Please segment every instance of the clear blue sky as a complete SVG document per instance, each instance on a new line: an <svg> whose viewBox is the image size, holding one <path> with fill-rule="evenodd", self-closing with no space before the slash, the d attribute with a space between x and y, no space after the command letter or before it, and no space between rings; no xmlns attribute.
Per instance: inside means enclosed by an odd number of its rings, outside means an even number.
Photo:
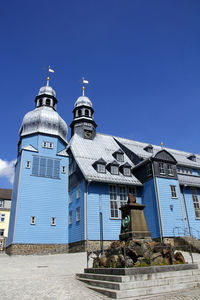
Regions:
<svg viewBox="0 0 200 300"><path fill-rule="evenodd" d="M40 87L45 84L45 69L50 64L55 71L50 84L56 91L59 102L58 111L68 125L72 122L73 104L81 93L80 80L83 75L90 81L86 93L92 101L95 111L95 120L99 126L97 131L159 145L162 140L165 146L196 153L200 153L199 121L200 115L200 0L77 0L65 1L46 0L20 1L2 1L0 13L0 58L1 62L0 77L1 104L0 113L1 142L0 153L0 161L10 162L16 158L17 152L18 133L24 114L34 108L34 99ZM0 187L10 187L8 179L2 175L0 166Z"/></svg>

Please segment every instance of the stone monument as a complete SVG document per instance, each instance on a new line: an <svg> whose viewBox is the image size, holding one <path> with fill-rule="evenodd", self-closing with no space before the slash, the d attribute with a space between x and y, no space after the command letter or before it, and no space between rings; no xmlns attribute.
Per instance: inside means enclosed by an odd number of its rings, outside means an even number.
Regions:
<svg viewBox="0 0 200 300"><path fill-rule="evenodd" d="M128 195L128 200L127 204L123 205L120 209L122 213L121 233L119 237L121 241L131 240L136 239L151 239L151 235L148 228L144 214L144 211L145 205L140 204L136 203L136 197L135 197L131 194Z"/></svg>

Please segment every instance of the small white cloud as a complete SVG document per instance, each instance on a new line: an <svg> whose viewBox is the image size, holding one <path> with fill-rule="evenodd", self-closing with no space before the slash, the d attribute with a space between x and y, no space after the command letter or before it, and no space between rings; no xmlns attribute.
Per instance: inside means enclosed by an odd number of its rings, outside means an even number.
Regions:
<svg viewBox="0 0 200 300"><path fill-rule="evenodd" d="M15 166L16 160L13 160L9 162L5 160L0 159L0 177L6 177L9 181L12 185L13 184L14 178Z"/></svg>

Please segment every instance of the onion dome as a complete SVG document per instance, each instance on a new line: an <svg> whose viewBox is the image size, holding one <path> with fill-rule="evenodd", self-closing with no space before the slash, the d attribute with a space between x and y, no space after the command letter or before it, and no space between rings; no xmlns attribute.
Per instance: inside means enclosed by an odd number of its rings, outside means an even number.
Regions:
<svg viewBox="0 0 200 300"><path fill-rule="evenodd" d="M81 106L87 106L92 107L92 103L91 101L88 97L84 96L80 96L75 103L74 108Z"/></svg>
<svg viewBox="0 0 200 300"><path fill-rule="evenodd" d="M47 80L47 86L41 87L38 94L35 99L36 104L36 108L25 115L20 129L20 135L21 137L32 134L36 133L40 133L54 135L59 136L62 140L67 141L67 134L68 130L67 125L65 122L56 111L57 100L55 97L56 94L53 88L49 86Z"/></svg>

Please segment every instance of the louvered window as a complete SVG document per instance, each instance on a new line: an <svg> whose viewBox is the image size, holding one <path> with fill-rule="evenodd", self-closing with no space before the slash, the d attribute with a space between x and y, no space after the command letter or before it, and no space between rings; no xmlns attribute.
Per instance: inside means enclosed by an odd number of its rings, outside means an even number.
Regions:
<svg viewBox="0 0 200 300"><path fill-rule="evenodd" d="M53 178L59 179L60 171L60 160L42 157L37 156L33 156L33 162L32 171L32 175L37 176Z"/></svg>

